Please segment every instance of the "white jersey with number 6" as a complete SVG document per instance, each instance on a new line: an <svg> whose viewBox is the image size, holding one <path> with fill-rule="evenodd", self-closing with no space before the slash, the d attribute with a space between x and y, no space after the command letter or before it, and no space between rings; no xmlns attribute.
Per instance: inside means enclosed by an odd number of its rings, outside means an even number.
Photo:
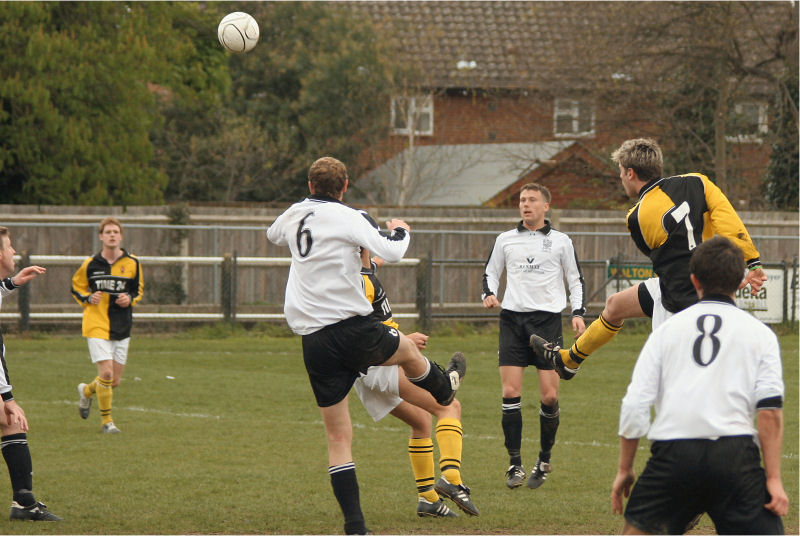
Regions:
<svg viewBox="0 0 800 536"><path fill-rule="evenodd" d="M330 197L312 195L302 201L294 204L276 219L267 231L268 240L278 245L288 245L292 259L286 288L284 311L289 326L296 334L306 335L342 320L355 316L366 316L372 312L372 306L365 296L361 271L360 247L367 248L374 254L392 263L401 260L409 245L410 235L403 229L398 229L390 236L383 235L358 211Z"/></svg>
<svg viewBox="0 0 800 536"><path fill-rule="evenodd" d="M630 385L622 402L618 435L630 439L639 438L646 434L650 440L715 439L725 436L756 435L753 422L756 409L776 409L781 407L784 391L778 338L771 329L748 313L738 308L729 298L716 296L703 300L671 317L650 335L637 360ZM656 415L650 426L650 405L655 405Z"/></svg>

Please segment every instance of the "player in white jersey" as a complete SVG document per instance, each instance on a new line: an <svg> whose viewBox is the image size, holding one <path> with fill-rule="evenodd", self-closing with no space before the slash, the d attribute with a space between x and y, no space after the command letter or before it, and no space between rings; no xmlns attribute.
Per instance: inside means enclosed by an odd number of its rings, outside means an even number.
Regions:
<svg viewBox="0 0 800 536"><path fill-rule="evenodd" d="M707 511L719 534L783 534L781 518L788 510L788 499L781 481L780 465L783 424L782 408L784 389L778 339L772 330L749 314L736 307L733 297L745 274L745 263L741 250L725 237L718 236L698 245L690 261L690 277L701 301L667 319L647 340L635 365L632 379L621 405L619 428L621 450L618 471L612 487L612 511L622 514L622 497L630 495L625 514L624 534L681 534L689 522ZM634 487L633 462L640 437L646 434L652 442L651 457ZM650 407L655 406L655 419L650 423ZM764 469L760 464L758 444L763 454ZM757 429L752 425L756 414Z"/></svg>
<svg viewBox="0 0 800 536"><path fill-rule="evenodd" d="M13 494L10 516L10 520L59 521L63 519L48 511L44 504L36 500L32 491L32 460L27 438L28 422L23 410L14 399L5 358L5 347L0 333L0 396L2 400L0 414L0 448L9 472ZM0 227L0 305L2 305L2 298L39 275L46 272L45 268L38 266L27 266L12 277L8 277L15 271L14 250L11 244L9 232L6 227Z"/></svg>
<svg viewBox="0 0 800 536"><path fill-rule="evenodd" d="M286 289L284 311L290 328L302 338L304 362L328 437L329 471L333 490L344 515L346 534L363 534L367 531L360 505L358 486L351 450L352 432L347 395L356 377L370 366L399 365L411 382L430 392L439 404L446 405L452 402L462 374L457 368L445 371L425 358L414 343L396 330L371 317L372 307L364 295L361 273L360 249L365 247L390 262L400 261L410 241L410 227L401 220L394 219L386 223L391 234L381 234L357 211L341 203L348 184L345 165L333 157L323 157L314 162L309 171L309 197L293 205L277 218L266 233L271 242L289 247L292 258Z"/></svg>
<svg viewBox="0 0 800 536"><path fill-rule="evenodd" d="M483 281L483 304L487 309L500 306L497 296L501 275L505 269L507 282L500 315L499 350L499 367L502 386L502 423L510 464L506 474L506 485L511 489L521 486L526 476L522 463L521 450L522 429L521 396L524 367L531 365L537 367L541 404L539 413L541 446L537 461L526 484L533 489L542 485L551 469L550 457L559 423L558 389L560 380L551 362L536 355L528 344L534 334L550 341L562 341L562 324L561 313L567 303L564 279L568 281L572 315L572 327L579 336L584 330L584 283L571 240L567 235L552 228L545 218L551 195L545 186L530 182L522 187L519 204L522 220L515 229L500 234L487 261Z"/></svg>

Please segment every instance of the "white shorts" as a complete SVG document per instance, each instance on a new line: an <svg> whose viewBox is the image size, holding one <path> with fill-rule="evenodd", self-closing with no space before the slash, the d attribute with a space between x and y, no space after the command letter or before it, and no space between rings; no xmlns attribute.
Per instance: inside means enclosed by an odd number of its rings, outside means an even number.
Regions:
<svg viewBox="0 0 800 536"><path fill-rule="evenodd" d="M97 338L87 338L88 345L91 359L93 363L112 359L116 362L122 365L126 364L130 338L126 338L122 340L109 340Z"/></svg>
<svg viewBox="0 0 800 536"><path fill-rule="evenodd" d="M659 279L659 277L646 279L643 283L653 302L652 329L654 331L665 321L674 314L664 308L662 301Z"/></svg>
<svg viewBox="0 0 800 536"><path fill-rule="evenodd" d="M367 374L355 379L354 387L365 408L372 418L377 422L387 415L403 401L399 394L399 366L372 366L367 369Z"/></svg>

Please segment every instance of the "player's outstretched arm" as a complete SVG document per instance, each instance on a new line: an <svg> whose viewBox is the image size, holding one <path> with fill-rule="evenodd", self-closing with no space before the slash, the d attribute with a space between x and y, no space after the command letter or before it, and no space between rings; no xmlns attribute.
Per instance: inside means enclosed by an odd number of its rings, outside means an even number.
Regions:
<svg viewBox="0 0 800 536"><path fill-rule="evenodd" d="M14 285L19 286L23 285L33 279L37 276L45 273L46 269L40 266L32 265L33 266L28 266L19 271L12 279Z"/></svg>

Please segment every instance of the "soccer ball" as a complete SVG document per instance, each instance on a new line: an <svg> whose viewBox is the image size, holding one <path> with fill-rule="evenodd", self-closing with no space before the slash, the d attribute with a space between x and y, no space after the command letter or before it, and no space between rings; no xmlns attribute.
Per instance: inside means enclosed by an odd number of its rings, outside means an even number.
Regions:
<svg viewBox="0 0 800 536"><path fill-rule="evenodd" d="M242 53L247 52L253 49L257 43L259 38L259 28L257 23L251 15L243 12L232 12L224 17L220 22L218 28L218 38L223 47L229 51L235 53Z"/></svg>

